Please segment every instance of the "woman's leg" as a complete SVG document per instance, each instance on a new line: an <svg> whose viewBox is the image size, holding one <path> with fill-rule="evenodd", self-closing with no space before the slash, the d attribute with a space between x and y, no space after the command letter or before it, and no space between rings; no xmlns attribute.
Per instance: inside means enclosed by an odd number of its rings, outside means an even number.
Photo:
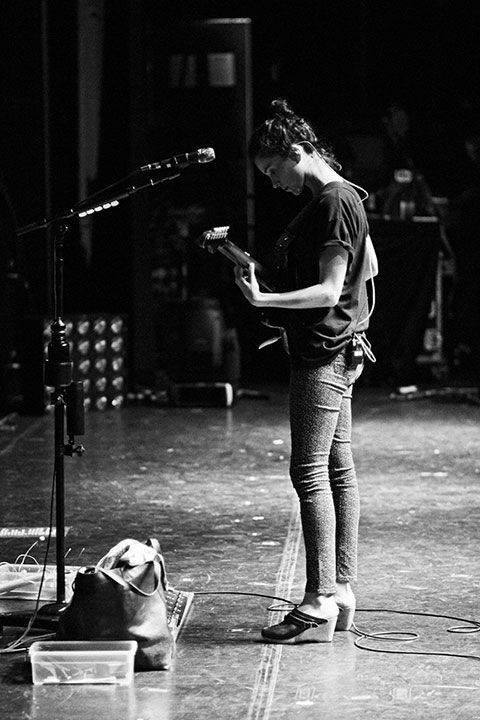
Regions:
<svg viewBox="0 0 480 720"><path fill-rule="evenodd" d="M352 386L350 386L342 399L336 427L332 442L329 460L329 477L335 510L336 522L336 583L348 583L356 580L357 568L357 554L360 507L359 494L355 469L351 446L351 412Z"/></svg>
<svg viewBox="0 0 480 720"><path fill-rule="evenodd" d="M306 556L306 594L327 596L335 594L337 577L336 556L336 503L343 518L350 516L349 503L356 500L353 493L338 489L335 502L330 483L329 464L333 442L341 410L348 408L343 399L348 390L348 375L342 355L328 365L317 368L292 369L290 389L290 414L292 449L290 468L292 483L299 497ZM345 432L345 422L343 424L342 439ZM335 448L343 443L337 442Z"/></svg>
<svg viewBox="0 0 480 720"><path fill-rule="evenodd" d="M292 447L290 470L292 481L299 497L305 546L307 579L304 597L299 606L287 615L281 623L262 630L262 636L270 642L293 643L308 640L331 642L335 629L348 629L353 619L354 599L348 581L343 582L342 577L353 578L356 561L356 530L358 523L358 496L350 447L351 409L351 386L359 369L346 368L344 351L328 365L320 368L292 370L290 390L290 412ZM337 552L341 565L337 567ZM344 568L339 576L340 566Z"/></svg>

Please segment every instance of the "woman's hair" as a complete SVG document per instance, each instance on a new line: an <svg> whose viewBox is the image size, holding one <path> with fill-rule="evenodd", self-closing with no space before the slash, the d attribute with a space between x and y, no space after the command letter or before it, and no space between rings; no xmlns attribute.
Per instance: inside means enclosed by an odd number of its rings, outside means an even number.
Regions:
<svg viewBox="0 0 480 720"><path fill-rule="evenodd" d="M340 170L341 166L336 160L332 150L326 142L318 138L311 124L293 112L286 100L280 98L272 101L271 106L272 116L255 129L251 137L248 148L248 153L250 158L278 155L285 158L289 155L292 144L305 142L311 144L312 150L307 143L305 150L309 152L317 151L325 161L335 170Z"/></svg>

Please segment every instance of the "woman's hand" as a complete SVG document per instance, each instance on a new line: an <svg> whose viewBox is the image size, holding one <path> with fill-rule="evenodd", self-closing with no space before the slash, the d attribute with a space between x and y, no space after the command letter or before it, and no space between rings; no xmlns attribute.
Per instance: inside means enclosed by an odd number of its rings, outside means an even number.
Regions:
<svg viewBox="0 0 480 720"><path fill-rule="evenodd" d="M258 307L263 304L262 302L264 295L260 290L258 282L255 275L255 267L254 263L249 263L248 270L238 265L234 267L235 281L245 297L251 304Z"/></svg>
<svg viewBox="0 0 480 720"><path fill-rule="evenodd" d="M338 246L327 246L322 252L319 262L319 282L314 285L294 290L281 292L261 292L255 274L255 263L249 263L248 271L236 264L235 269L235 276L236 282L245 297L252 305L263 308L272 307L297 310L317 308L334 307L339 301L346 275L348 262L348 253L345 248Z"/></svg>

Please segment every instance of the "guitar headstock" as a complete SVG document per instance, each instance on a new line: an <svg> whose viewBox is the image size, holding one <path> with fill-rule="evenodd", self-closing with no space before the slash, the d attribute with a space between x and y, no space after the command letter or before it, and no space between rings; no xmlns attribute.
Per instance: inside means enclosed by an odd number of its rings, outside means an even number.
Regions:
<svg viewBox="0 0 480 720"><path fill-rule="evenodd" d="M212 253L216 251L221 244L221 242L227 238L230 226L218 226L206 231L196 240L196 244Z"/></svg>

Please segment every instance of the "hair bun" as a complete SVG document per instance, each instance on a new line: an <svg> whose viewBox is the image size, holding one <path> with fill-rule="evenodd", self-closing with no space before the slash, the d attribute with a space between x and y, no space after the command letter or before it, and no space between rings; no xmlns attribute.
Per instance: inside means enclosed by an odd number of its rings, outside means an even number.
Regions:
<svg viewBox="0 0 480 720"><path fill-rule="evenodd" d="M290 116L294 114L292 110L286 100L282 98L277 98L271 102L271 109L274 114L285 117Z"/></svg>

